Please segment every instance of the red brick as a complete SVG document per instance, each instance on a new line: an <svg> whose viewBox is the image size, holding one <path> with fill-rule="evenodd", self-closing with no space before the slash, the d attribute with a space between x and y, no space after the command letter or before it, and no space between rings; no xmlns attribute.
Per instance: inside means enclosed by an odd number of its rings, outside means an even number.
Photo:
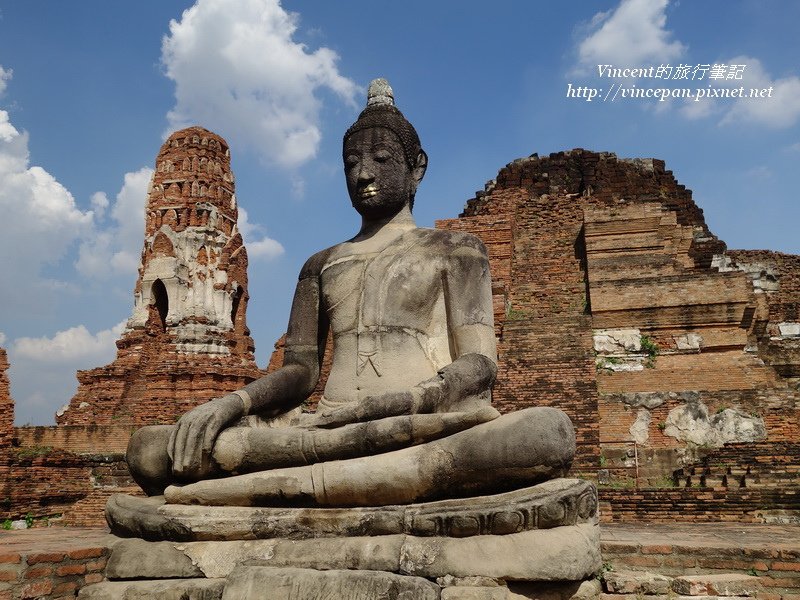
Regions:
<svg viewBox="0 0 800 600"><path fill-rule="evenodd" d="M800 576L800 563L793 563L777 561L772 561L770 565L770 570L781 571L797 571Z"/></svg>
<svg viewBox="0 0 800 600"><path fill-rule="evenodd" d="M51 552L49 553L36 553L28 555L26 559L28 565L32 565L44 562L48 562L57 563L62 561L67 554L63 552Z"/></svg>
<svg viewBox="0 0 800 600"><path fill-rule="evenodd" d="M75 550L69 551L68 554L69 558L77 560L89 558L93 558L103 556L107 552L107 548L101 547L94 547L92 548L86 548Z"/></svg>
<svg viewBox="0 0 800 600"><path fill-rule="evenodd" d="M641 554L672 554L672 545L642 545L641 550Z"/></svg>
<svg viewBox="0 0 800 600"><path fill-rule="evenodd" d="M52 592L53 582L49 578L28 584L21 589L21 599L30 599L48 595Z"/></svg>
<svg viewBox="0 0 800 600"><path fill-rule="evenodd" d="M674 555L669 556L665 556L662 562L664 567L669 567L692 568L696 566L697 559L693 557Z"/></svg>
<svg viewBox="0 0 800 600"><path fill-rule="evenodd" d="M87 585L100 582L105 580L105 578L102 574L98 573L90 573L85 576L84 580Z"/></svg>
<svg viewBox="0 0 800 600"><path fill-rule="evenodd" d="M87 572L102 571L105 567L107 563L107 558L103 558L96 561L86 562L86 568Z"/></svg>
<svg viewBox="0 0 800 600"><path fill-rule="evenodd" d="M86 565L82 563L77 564L59 566L56 570L56 574L60 576L74 575L78 575L86 573Z"/></svg>
<svg viewBox="0 0 800 600"><path fill-rule="evenodd" d="M20 554L12 552L10 553L0 553L0 564L19 563L21 560Z"/></svg>
<svg viewBox="0 0 800 600"><path fill-rule="evenodd" d="M771 575L765 576L761 575L760 578L761 582L764 587L771 587L792 588L797 586L797 578L780 578L772 577Z"/></svg>
<svg viewBox="0 0 800 600"><path fill-rule="evenodd" d="M74 581L65 581L56 585L53 589L53 594L61 594L67 592L73 591L78 589L79 587L78 583Z"/></svg>
<svg viewBox="0 0 800 600"><path fill-rule="evenodd" d="M26 570L24 575L25 579L34 579L50 575L53 573L53 566L49 564L39 566L30 568Z"/></svg>
<svg viewBox="0 0 800 600"><path fill-rule="evenodd" d="M0 569L0 581L11 582L17 581L20 576L19 570L4 569Z"/></svg>

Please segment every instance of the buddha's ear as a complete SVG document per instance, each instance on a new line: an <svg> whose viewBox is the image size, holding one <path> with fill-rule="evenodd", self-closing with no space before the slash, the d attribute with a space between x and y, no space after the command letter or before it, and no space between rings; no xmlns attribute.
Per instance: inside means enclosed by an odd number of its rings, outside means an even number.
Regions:
<svg viewBox="0 0 800 600"><path fill-rule="evenodd" d="M416 164L412 172L415 182L415 187L419 185L425 174L427 168L428 162L428 158L426 153L421 149L417 155Z"/></svg>

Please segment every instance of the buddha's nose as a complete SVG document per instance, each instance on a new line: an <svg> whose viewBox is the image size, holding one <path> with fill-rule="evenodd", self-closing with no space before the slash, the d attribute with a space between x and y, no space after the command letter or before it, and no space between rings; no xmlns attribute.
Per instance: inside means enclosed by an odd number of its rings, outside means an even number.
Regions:
<svg viewBox="0 0 800 600"><path fill-rule="evenodd" d="M368 164L362 163L358 172L358 179L359 183L366 183L370 182L374 179L374 175L373 171Z"/></svg>

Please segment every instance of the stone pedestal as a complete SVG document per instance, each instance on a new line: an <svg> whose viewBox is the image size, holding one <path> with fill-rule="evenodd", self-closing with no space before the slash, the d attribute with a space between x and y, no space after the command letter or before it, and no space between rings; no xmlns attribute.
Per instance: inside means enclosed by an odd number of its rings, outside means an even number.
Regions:
<svg viewBox="0 0 800 600"><path fill-rule="evenodd" d="M109 502L108 515L114 533L141 536L121 540L113 547L106 574L111 581L84 589L79 597L87 599L162 597L196 599L270 598L427 599L481 599L545 598L552 600L591 596L597 590L584 584L601 565L595 486L583 480L557 479L540 485L496 495L401 506L329 509L300 509L180 506L163 504L163 500L118 497Z"/></svg>

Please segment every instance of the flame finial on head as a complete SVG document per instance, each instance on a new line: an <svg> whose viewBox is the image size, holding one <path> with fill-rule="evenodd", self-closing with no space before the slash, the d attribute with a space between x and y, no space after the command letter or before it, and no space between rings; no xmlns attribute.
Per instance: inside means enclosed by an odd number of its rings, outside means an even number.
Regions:
<svg viewBox="0 0 800 600"><path fill-rule="evenodd" d="M388 81L384 78L377 78L372 80L368 88L367 101L367 106L378 105L389 105L394 106L394 96L393 91Z"/></svg>

